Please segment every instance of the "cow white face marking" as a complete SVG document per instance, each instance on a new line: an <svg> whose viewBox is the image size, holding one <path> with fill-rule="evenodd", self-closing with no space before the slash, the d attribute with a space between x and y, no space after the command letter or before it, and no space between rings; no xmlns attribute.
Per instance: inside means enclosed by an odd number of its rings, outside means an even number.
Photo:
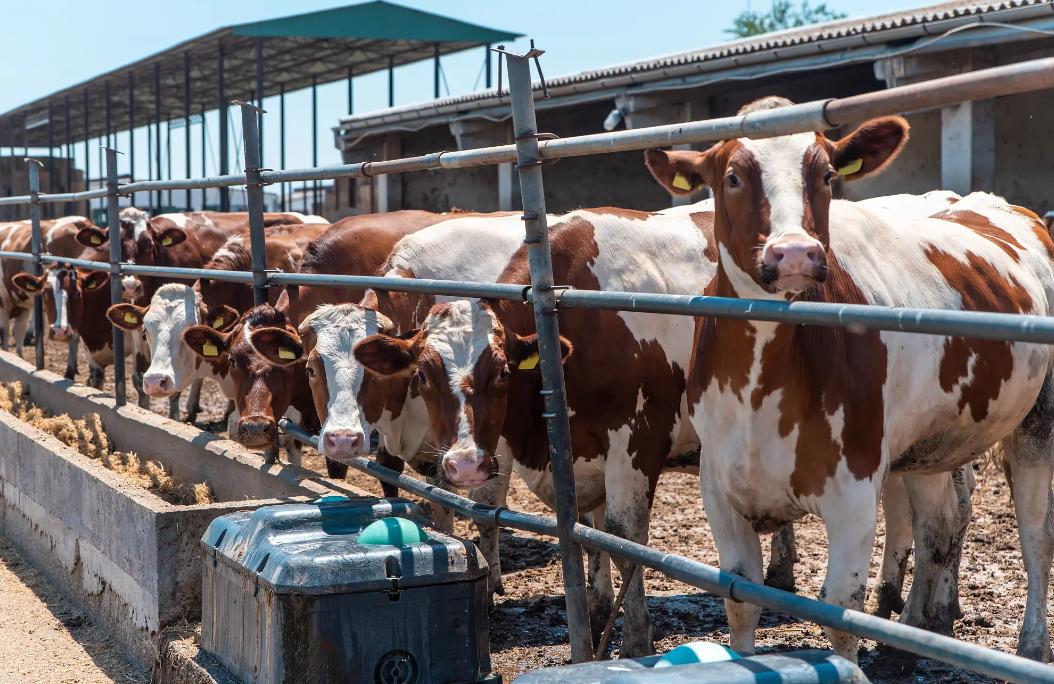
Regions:
<svg viewBox="0 0 1054 684"><path fill-rule="evenodd" d="M120 212L119 217L121 225L128 224L132 226L134 240L138 240L145 232L148 228L148 224L149 216L147 212L134 207L127 207Z"/></svg>
<svg viewBox="0 0 1054 684"><path fill-rule="evenodd" d="M195 355L182 343L183 332L189 327L200 323L199 309L200 295L187 285L177 284L167 284L158 289L151 300L148 312L143 319L143 326L151 358L150 366L144 375L144 389L153 396L169 396L186 388L194 376L196 365Z"/></svg>

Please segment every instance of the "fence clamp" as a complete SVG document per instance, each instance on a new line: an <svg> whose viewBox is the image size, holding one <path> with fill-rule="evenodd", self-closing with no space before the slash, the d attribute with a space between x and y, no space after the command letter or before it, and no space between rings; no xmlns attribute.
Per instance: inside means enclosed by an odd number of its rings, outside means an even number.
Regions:
<svg viewBox="0 0 1054 684"><path fill-rule="evenodd" d="M273 181L262 181L262 172L274 171L274 169L268 168L255 168L253 169L246 169L245 173L247 182L244 186L248 189L253 188L262 188L276 183ZM254 182L248 182L251 178L256 180Z"/></svg>

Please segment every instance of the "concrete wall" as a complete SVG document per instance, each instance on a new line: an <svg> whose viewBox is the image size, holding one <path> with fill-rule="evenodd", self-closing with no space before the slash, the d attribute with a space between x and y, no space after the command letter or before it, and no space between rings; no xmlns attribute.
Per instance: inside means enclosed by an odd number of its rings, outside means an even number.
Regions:
<svg viewBox="0 0 1054 684"><path fill-rule="evenodd" d="M1048 90L1003 97L995 101L996 152L995 192L1006 197L1010 202L1025 206L1041 214L1054 208L1054 138L1051 134L1052 113L1054 109L1054 91Z"/></svg>

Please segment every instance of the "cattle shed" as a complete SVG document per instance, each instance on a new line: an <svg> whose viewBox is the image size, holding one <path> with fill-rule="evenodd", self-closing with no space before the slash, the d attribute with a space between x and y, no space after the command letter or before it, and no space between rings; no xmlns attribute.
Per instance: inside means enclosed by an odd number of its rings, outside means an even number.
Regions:
<svg viewBox="0 0 1054 684"><path fill-rule="evenodd" d="M233 98L262 103L264 97L279 97L277 116L271 119L281 130L279 150L264 150L264 164L276 168L285 167L285 94L312 89L312 141L317 165L319 111L315 91L320 84L347 81L347 112L354 111L354 77L387 70L390 103L394 99L395 67L430 59L434 64L434 97L439 97L442 55L482 47L490 65L488 45L520 37L518 33L493 29L380 0L358 4L220 28L0 114L0 147L19 160L32 149L50 151L38 157L45 162L42 190L54 193L80 190L100 185L103 174L99 145L116 146L118 133L146 127L149 149L136 149L133 135L123 147L122 174L134 181L208 175L206 144L217 144L217 173L226 175L239 160L231 157L233 121L228 114L216 131L204 131L206 111L227 111ZM205 193L156 194L148 204L156 209L233 208L228 190L221 189L214 205ZM184 144L185 169L172 169L164 148ZM73 157L74 146L82 144L86 165L79 175L64 160ZM148 178L134 178L137 153L148 159ZM0 186L16 194L18 186L0 166ZM201 149L192 149L192 127L201 125ZM58 213L90 213L86 207L54 207ZM291 188L277 188L279 204L285 209ZM311 187L317 203L321 195L318 183ZM11 208L9 218L22 218L18 208Z"/></svg>
<svg viewBox="0 0 1054 684"><path fill-rule="evenodd" d="M860 94L948 75L1050 55L1054 44L1054 6L1042 0L1006 0L997 2L956 1L902 12L815 25L722 44L717 46L553 78L547 81L548 100L537 93L539 129L564 137L733 115L743 104L764 95L780 95L799 102ZM1050 191L1054 170L1047 161L1054 155L1054 140L1047 133L1054 93L1047 90L958 105L944 109L906 113L912 128L911 140L892 170L874 179L844 186L848 199L942 188L964 193L975 190L992 191L1041 212L1054 207ZM492 89L470 95L344 117L334 131L345 162L405 157L441 149L455 150L512 142L507 96ZM512 163L446 174L430 172L360 181L355 200L359 211L384 211L402 208L500 210L520 208ZM546 172L548 209L560 212L583 206L613 205L651 210L670 205L671 198L650 179L638 151L562 160Z"/></svg>

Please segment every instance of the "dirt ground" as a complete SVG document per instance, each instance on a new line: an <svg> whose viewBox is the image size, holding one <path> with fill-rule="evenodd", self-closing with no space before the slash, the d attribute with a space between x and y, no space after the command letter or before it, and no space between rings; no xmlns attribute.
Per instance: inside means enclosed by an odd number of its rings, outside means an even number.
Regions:
<svg viewBox="0 0 1054 684"><path fill-rule="evenodd" d="M1013 653L1025 601L1025 584L1009 490L998 467L977 465L978 485L974 497L974 514L963 555L961 582L961 605L966 616L955 625L957 638ZM568 663L569 655L558 550L553 540L526 533L504 531L501 537L505 595L497 597L491 616L492 664L508 682L528 670ZM648 569L644 574L658 652L663 652L689 640L713 640L727 643L728 632L721 600ZM717 554L702 507L697 476L671 472L660 479L652 520L650 546L716 565ZM992 680L922 659L912 672L887 672L890 662L871 641L862 643L860 662L876 684L897 684L911 682L988 682ZM759 652L829 646L819 626L765 611L758 639ZM795 573L799 592L814 597L819 589L826 563L826 534L818 519L806 518L796 528L800 560ZM514 477L508 507L541 515L551 513ZM220 431L225 401L206 385L200 423ZM65 364L65 349L48 344L48 367L61 371ZM378 482L353 470L348 480L361 488L380 494ZM469 522L458 521L457 533L473 540L477 532ZM872 564L872 578L877 573L882 547L882 522ZM609 657L617 657L622 619L616 625ZM324 473L322 461L315 455L307 463ZM168 406L155 401L153 409L165 413ZM87 371L82 362L80 380ZM135 399L129 382L130 402Z"/></svg>

